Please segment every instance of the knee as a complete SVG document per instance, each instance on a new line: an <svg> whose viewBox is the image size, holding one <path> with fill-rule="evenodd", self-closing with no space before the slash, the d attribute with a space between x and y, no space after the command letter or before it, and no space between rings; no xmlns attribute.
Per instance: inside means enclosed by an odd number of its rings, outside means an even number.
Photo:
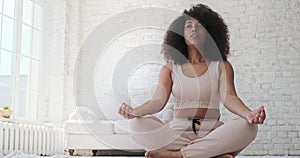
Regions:
<svg viewBox="0 0 300 158"><path fill-rule="evenodd" d="M258 132L258 126L255 124L250 124L246 119L240 118L237 120L241 131L239 132L246 134L249 139L254 140Z"/></svg>
<svg viewBox="0 0 300 158"><path fill-rule="evenodd" d="M135 118L129 121L129 130L132 132L148 132L156 129L161 127L161 122L160 122L157 120L151 117L143 117L139 118Z"/></svg>
<svg viewBox="0 0 300 158"><path fill-rule="evenodd" d="M140 129L144 128L142 127L146 125L143 124L143 120L142 119L144 118L135 118L131 120L129 120L129 125L128 123L129 127L129 130L132 132L141 132Z"/></svg>

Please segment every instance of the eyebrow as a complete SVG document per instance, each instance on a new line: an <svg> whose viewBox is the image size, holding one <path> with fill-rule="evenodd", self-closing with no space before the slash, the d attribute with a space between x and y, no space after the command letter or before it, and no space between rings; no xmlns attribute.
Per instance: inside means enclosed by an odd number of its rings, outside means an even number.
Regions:
<svg viewBox="0 0 300 158"><path fill-rule="evenodd" d="M186 21L185 24L192 23L192 21Z"/></svg>
<svg viewBox="0 0 300 158"><path fill-rule="evenodd" d="M185 24L190 24L194 22L191 21L186 21ZM201 23L197 22L198 24L203 25Z"/></svg>

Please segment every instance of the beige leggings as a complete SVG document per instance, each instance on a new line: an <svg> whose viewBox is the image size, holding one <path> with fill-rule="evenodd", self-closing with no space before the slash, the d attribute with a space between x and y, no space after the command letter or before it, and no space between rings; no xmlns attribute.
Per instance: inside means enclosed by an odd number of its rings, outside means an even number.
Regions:
<svg viewBox="0 0 300 158"><path fill-rule="evenodd" d="M245 119L241 118L234 119L229 121L224 124L217 120L200 120L200 125L195 125L197 132L197 136L192 129L192 121L187 119L176 119L167 124L162 123L157 117L152 116L146 117L136 118L130 121L129 127L132 138L139 144L143 146L147 151L156 150L180 150L184 158L208 158L228 153L236 155L255 139L257 132L257 125L250 125Z"/></svg>

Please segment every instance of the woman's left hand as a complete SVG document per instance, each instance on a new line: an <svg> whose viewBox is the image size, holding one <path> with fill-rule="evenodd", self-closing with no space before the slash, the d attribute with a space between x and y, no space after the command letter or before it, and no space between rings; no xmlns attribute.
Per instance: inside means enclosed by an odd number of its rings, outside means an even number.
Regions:
<svg viewBox="0 0 300 158"><path fill-rule="evenodd" d="M263 124L266 117L266 114L263 106L262 105L259 109L251 111L247 116L247 119L250 124Z"/></svg>

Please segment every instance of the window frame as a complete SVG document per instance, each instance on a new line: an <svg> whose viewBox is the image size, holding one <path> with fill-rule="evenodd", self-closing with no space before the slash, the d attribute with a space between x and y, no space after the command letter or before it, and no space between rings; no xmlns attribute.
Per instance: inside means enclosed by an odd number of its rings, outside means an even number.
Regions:
<svg viewBox="0 0 300 158"><path fill-rule="evenodd" d="M41 30L40 56L39 60L34 60L40 62L38 67L39 71L38 76L38 80L39 84L37 85L37 89L36 91L38 96L37 101L36 109L34 109L36 115L34 118L30 118L25 114L25 118L17 115L19 109L20 110L18 106L20 102L20 89L26 89L26 100L28 100L28 93L32 93L33 90L29 89L31 88L21 88L20 81L21 77L20 70L22 54L21 50L22 46L22 40L23 12L23 8L24 0L15 0L14 12L14 16L13 41L12 55L11 68L11 84L6 86L11 87L10 98L10 104L14 112L12 119L35 121L39 120L40 123L42 117L40 113L42 113L41 103L40 98L41 100L41 77L42 71L43 55L45 43L45 27L44 29L45 23L45 6L43 0L30 0L33 4L37 4L42 8L41 13ZM31 62L35 59L33 59L32 55L28 56L30 60L30 64L28 68L31 69ZM30 105L26 103L26 109L25 113L30 106ZM32 47L33 45L31 42L30 46ZM30 82L26 83L30 85ZM30 76L31 71L28 75ZM34 25L32 23L32 28ZM32 30L33 35L34 30ZM34 20L34 15L33 18ZM2 38L2 33L1 36ZM2 45L1 48L2 50Z"/></svg>

